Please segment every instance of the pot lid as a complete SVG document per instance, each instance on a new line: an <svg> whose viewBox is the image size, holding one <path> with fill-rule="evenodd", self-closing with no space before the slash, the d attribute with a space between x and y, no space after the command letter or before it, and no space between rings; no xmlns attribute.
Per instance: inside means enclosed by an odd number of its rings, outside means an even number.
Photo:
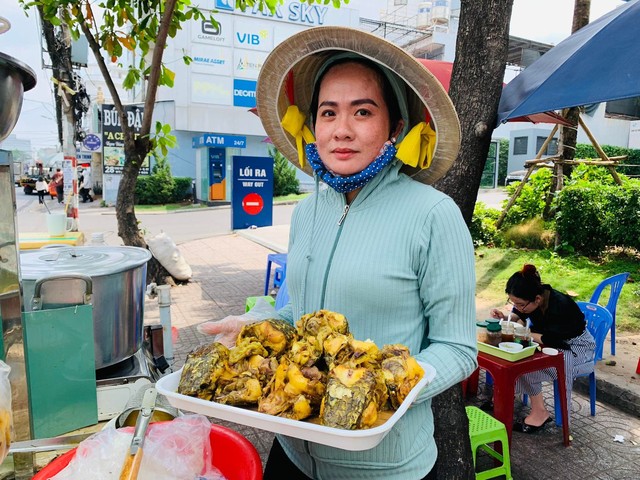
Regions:
<svg viewBox="0 0 640 480"><path fill-rule="evenodd" d="M0 53L0 69L5 69L17 72L20 76L23 86L25 92L34 88L36 84L36 75L33 69L23 62L15 58L1 52Z"/></svg>
<svg viewBox="0 0 640 480"><path fill-rule="evenodd" d="M20 251L20 260L21 276L23 280L34 280L54 274L79 273L94 277L123 272L144 265L151 257L151 253L147 250L139 247L121 246L89 246L85 247L63 247L24 251Z"/></svg>

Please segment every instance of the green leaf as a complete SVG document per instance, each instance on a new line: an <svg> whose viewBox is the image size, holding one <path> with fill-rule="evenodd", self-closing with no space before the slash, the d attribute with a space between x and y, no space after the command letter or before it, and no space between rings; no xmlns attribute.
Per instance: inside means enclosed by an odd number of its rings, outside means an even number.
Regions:
<svg viewBox="0 0 640 480"><path fill-rule="evenodd" d="M162 72L161 76L163 85L167 85L169 87L173 87L174 85L175 76L175 72L174 72L163 65L162 68Z"/></svg>

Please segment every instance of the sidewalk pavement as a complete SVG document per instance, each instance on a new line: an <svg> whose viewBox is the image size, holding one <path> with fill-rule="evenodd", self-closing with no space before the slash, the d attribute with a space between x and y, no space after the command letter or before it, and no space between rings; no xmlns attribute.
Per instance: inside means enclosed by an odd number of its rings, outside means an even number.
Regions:
<svg viewBox="0 0 640 480"><path fill-rule="evenodd" d="M640 386L637 381L613 379L601 362L596 373L599 390L596 417L590 417L589 397L575 389L571 407L571 424L572 444L569 448L562 447L562 429L550 424L542 431L533 435L514 433L511 449L512 476L517 480L564 479L637 480L640 476L640 415L630 407L640 408ZM267 253L287 251L288 227L265 227L183 243L178 247L193 270L192 280L187 284L171 288L172 303L171 310L172 325L178 329L179 337L174 346L174 369L182 367L188 353L196 346L210 342L212 338L198 333L196 326L203 321L220 319L228 315L244 313L246 297L263 295ZM239 431L255 445L264 462L268 454L273 435L258 429L211 419ZM145 323L159 323L157 300L147 300L145 307ZM481 381L479 395L469 403L480 405L487 397L486 385ZM551 386L545 388L545 398L549 411L553 413L553 392ZM526 409L516 399L516 416L526 416ZM624 443L614 442L615 436L623 436ZM638 347L629 347L635 351L638 356Z"/></svg>

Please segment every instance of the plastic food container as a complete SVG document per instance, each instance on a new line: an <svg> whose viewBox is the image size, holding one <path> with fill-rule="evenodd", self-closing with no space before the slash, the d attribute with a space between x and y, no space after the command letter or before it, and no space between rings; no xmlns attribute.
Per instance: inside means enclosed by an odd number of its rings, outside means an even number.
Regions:
<svg viewBox="0 0 640 480"><path fill-rule="evenodd" d="M534 354L538 344L532 341L532 345L521 350L517 352L512 352L490 345L483 343L478 342L477 346L479 351L501 358L508 361L514 362L531 356Z"/></svg>
<svg viewBox="0 0 640 480"><path fill-rule="evenodd" d="M165 396L171 405L177 408L253 427L351 451L367 450L379 444L395 424L406 412L420 392L424 388L436 377L435 367L422 362L418 362L424 370L425 374L409 393L403 402L397 410L380 412L379 419L382 423L369 429L355 430L346 430L322 425L306 420L300 421L271 415L259 412L254 409L231 406L176 393L182 370L167 375L158 380L155 387L159 393Z"/></svg>
<svg viewBox="0 0 640 480"><path fill-rule="evenodd" d="M476 337L478 342L480 342L487 343L488 341L487 322L483 321L479 321L481 322L476 322Z"/></svg>
<svg viewBox="0 0 640 480"><path fill-rule="evenodd" d="M497 347L502 341L502 328L499 323L493 322L488 324L487 329L487 344Z"/></svg>
<svg viewBox="0 0 640 480"><path fill-rule="evenodd" d="M524 348L521 344L513 342L501 342L498 347L501 349L511 352L516 352L520 351Z"/></svg>

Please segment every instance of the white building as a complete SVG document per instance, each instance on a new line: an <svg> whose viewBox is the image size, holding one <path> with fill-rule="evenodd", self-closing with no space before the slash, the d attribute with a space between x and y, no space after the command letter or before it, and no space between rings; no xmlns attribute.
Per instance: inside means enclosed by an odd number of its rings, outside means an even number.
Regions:
<svg viewBox="0 0 640 480"><path fill-rule="evenodd" d="M164 63L176 73L174 88L159 88L154 119L171 125L180 145L169 153L169 160L173 175L194 178L197 198L201 201L229 201L233 156L266 156L270 145L258 117L249 111L255 104L256 83L261 66L269 52L284 39L306 28L324 25L340 25L368 30L397 44L417 57L453 61L461 0L434 0L430 2L411 2L399 0L388 0L387 7L378 20L367 19L371 12L358 10L345 5L338 9L322 4L309 5L295 0L288 0L273 14L254 9L243 12L236 10L231 0L200 0L199 7L209 12L215 9L216 25L208 21L189 21L168 45L164 55ZM630 122L602 103L583 118L600 143L625 147L629 145ZM502 125L494 131L494 138L526 137L535 139L527 144L527 153L510 160L509 171L522 168L523 161L535 157L539 137L546 138L553 125L515 122ZM507 81L552 46L511 36L510 41ZM120 175L105 173L103 196L108 203L115 202ZM310 184L312 179L299 172L302 186ZM577 141L587 143L588 139L581 130ZM188 66L182 61L185 54L193 60ZM141 91L136 102L142 103ZM523 130L521 134L511 132Z"/></svg>

